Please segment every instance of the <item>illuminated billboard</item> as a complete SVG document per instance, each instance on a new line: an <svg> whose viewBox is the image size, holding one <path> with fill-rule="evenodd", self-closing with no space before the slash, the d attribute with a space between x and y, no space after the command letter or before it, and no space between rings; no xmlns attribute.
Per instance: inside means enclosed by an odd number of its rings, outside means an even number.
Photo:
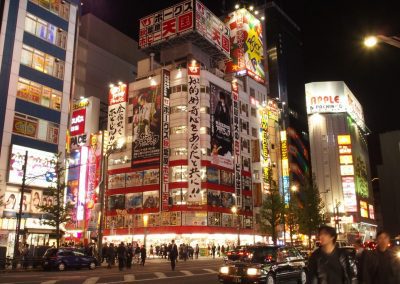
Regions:
<svg viewBox="0 0 400 284"><path fill-rule="evenodd" d="M355 177L352 176L348 177L342 177L342 181L344 204L344 208L346 212L357 212L357 202L355 186L354 178Z"/></svg>
<svg viewBox="0 0 400 284"><path fill-rule="evenodd" d="M282 182L283 187L283 191L285 199L285 203L288 203L289 199L288 193L290 180L289 173L289 167L288 150L287 135L286 131L281 131L280 133L281 143L281 147L282 167L282 178L283 184Z"/></svg>
<svg viewBox="0 0 400 284"><path fill-rule="evenodd" d="M347 112L350 116L360 128L365 130L366 128L364 121L363 109L358 101L343 81L328 81L324 82L316 82L305 84L307 112L308 114L319 113L336 113Z"/></svg>
<svg viewBox="0 0 400 284"><path fill-rule="evenodd" d="M361 217L368 218L368 212L369 210L367 202L363 201L360 201L360 211Z"/></svg>
<svg viewBox="0 0 400 284"><path fill-rule="evenodd" d="M251 13L245 9L240 9L230 13L227 19L227 24L231 31L231 60L226 63L226 73L234 73L238 75L248 75L258 82L265 83L265 73L263 59L264 61L264 51L262 33L262 26L260 21Z"/></svg>
<svg viewBox="0 0 400 284"><path fill-rule="evenodd" d="M125 136L125 128L126 110L127 94L128 90L126 84L119 84L115 86L113 85L110 86L109 95L108 120L108 125L107 129L109 134L109 143L110 145L117 141L120 138Z"/></svg>
<svg viewBox="0 0 400 284"><path fill-rule="evenodd" d="M338 145L351 145L351 139L350 135L339 135L337 136L338 140Z"/></svg>
<svg viewBox="0 0 400 284"><path fill-rule="evenodd" d="M27 147L17 145L13 144L11 150L11 154L9 163L8 182L15 184L22 184L23 171L23 167L25 160L25 152L28 151L28 157L26 174L27 176L27 182L30 186L34 186L46 188L50 187L52 184L52 180L45 179L50 175L48 174L53 174L55 177L55 164L57 160L56 154Z"/></svg>

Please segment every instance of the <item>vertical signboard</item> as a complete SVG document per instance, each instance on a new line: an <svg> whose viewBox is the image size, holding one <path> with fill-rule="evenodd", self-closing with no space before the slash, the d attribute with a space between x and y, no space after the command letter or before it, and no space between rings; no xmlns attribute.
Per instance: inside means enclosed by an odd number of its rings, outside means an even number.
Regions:
<svg viewBox="0 0 400 284"><path fill-rule="evenodd" d="M218 49L224 53L226 57L230 58L230 29L217 17L209 10L199 1L196 1L196 31L205 38L218 48Z"/></svg>
<svg viewBox="0 0 400 284"><path fill-rule="evenodd" d="M161 110L161 101L160 86L152 86L133 91L133 135L132 140L133 144L132 151L132 168L138 168L146 166L151 166L155 165L159 166L161 143L161 121L162 117Z"/></svg>
<svg viewBox="0 0 400 284"><path fill-rule="evenodd" d="M120 84L116 86L112 85L109 92L108 122L108 128L107 128L109 135L109 145L111 145L117 141L120 138L125 136L125 127L126 129L125 122L126 111L127 93L127 84Z"/></svg>
<svg viewBox="0 0 400 284"><path fill-rule="evenodd" d="M232 125L231 121L232 99L229 93L216 85L210 83L210 100L211 122L211 163L228 168L233 169L232 150Z"/></svg>
<svg viewBox="0 0 400 284"><path fill-rule="evenodd" d="M233 104L232 111L233 109L233 133L234 155L234 168L235 184L235 188L236 196L241 197L241 157L240 153L241 149L240 144L239 116L239 91L238 84L236 79L234 79L231 84ZM236 200L237 206L241 207L241 199L237 198Z"/></svg>
<svg viewBox="0 0 400 284"><path fill-rule="evenodd" d="M262 33L262 26L259 20L255 16L245 9L239 9L230 14L227 21L231 32L231 61L227 62L226 68L226 72L231 73L235 73L238 75L248 75L258 82L265 83L265 73L263 61L264 57Z"/></svg>
<svg viewBox="0 0 400 284"><path fill-rule="evenodd" d="M188 128L189 126L188 135L188 190L187 203L197 203L201 202L201 156L200 133L200 64L194 60L188 63Z"/></svg>
<svg viewBox="0 0 400 284"><path fill-rule="evenodd" d="M281 148L282 168L282 178L283 194L285 202L286 203L288 203L289 199L289 181L290 183L289 174L289 165L287 139L286 131L285 130L280 132L281 142Z"/></svg>
<svg viewBox="0 0 400 284"><path fill-rule="evenodd" d="M346 177L342 177L342 181L344 204L344 210L347 212L357 212L357 205L356 192L355 187L354 176L348 176Z"/></svg>
<svg viewBox="0 0 400 284"><path fill-rule="evenodd" d="M269 153L269 147L268 143L269 139L268 124L268 109L264 107L261 111L261 120L262 142L262 148L263 168L263 189L265 190L269 190L270 186L270 175L269 158L270 160Z"/></svg>
<svg viewBox="0 0 400 284"><path fill-rule="evenodd" d="M84 146L82 148L81 146L80 161L80 166L79 181L77 198L77 202L76 221L80 221L84 220L86 191L87 185L86 180L87 182L87 174L88 164L87 166L88 158L88 147Z"/></svg>
<svg viewBox="0 0 400 284"><path fill-rule="evenodd" d="M193 31L194 26L193 13L193 0L185 1L140 19L139 22L139 48L143 48L158 44L182 34Z"/></svg>
<svg viewBox="0 0 400 284"><path fill-rule="evenodd" d="M169 135L170 123L170 106L169 102L170 98L170 71L162 68L162 97L163 101L162 114L162 135L161 168L160 172L161 172L160 178L161 182L162 210L167 211L168 209L169 191L169 155L170 139Z"/></svg>

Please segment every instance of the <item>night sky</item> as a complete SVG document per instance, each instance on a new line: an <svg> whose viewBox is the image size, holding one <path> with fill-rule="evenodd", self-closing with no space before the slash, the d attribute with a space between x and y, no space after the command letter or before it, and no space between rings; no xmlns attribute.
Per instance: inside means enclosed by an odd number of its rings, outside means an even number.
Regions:
<svg viewBox="0 0 400 284"><path fill-rule="evenodd" d="M363 37L368 34L380 34L390 36L396 35L400 37L400 1L356 0L347 1L341 0L278 0L277 2L283 9L302 29L304 51L304 74L305 82L342 80L347 84L363 106L366 123L372 133L369 137L369 143L372 173L376 175L376 165L380 163L379 133L394 130L400 130L399 106L400 102L400 49L383 44L378 45L374 50L367 50L362 44ZM83 13L91 12L129 36L137 40L139 18L182 1L152 0L141 1L131 0L84 0ZM204 4L217 15L221 15L223 0L202 0ZM225 0L227 12L232 9L237 1Z"/></svg>

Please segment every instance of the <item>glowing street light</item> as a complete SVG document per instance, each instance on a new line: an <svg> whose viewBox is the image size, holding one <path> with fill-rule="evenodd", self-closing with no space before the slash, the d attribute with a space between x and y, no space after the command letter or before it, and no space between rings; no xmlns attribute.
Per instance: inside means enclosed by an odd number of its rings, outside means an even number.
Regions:
<svg viewBox="0 0 400 284"><path fill-rule="evenodd" d="M237 214L237 207L235 206L234 205L231 209L231 211L233 214Z"/></svg>
<svg viewBox="0 0 400 284"><path fill-rule="evenodd" d="M375 47L378 42L378 38L375 36L369 36L364 39L364 45L369 48Z"/></svg>
<svg viewBox="0 0 400 284"><path fill-rule="evenodd" d="M250 6L249 9L251 11L255 10L254 9L254 6Z"/></svg>
<svg viewBox="0 0 400 284"><path fill-rule="evenodd" d="M292 193L293 192L297 192L298 190L298 186L297 185L293 185L291 188Z"/></svg>
<svg viewBox="0 0 400 284"><path fill-rule="evenodd" d="M143 218L144 232L144 242L143 242L145 249L146 247L147 233L147 229L149 216L146 213L144 216L143 214Z"/></svg>
<svg viewBox="0 0 400 284"><path fill-rule="evenodd" d="M239 9L240 7L239 3L238 5L237 3L235 6L235 9Z"/></svg>

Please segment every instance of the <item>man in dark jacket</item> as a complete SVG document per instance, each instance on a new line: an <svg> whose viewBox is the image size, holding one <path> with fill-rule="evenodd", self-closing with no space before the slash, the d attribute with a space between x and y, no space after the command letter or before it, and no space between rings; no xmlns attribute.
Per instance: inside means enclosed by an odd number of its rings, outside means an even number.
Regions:
<svg viewBox="0 0 400 284"><path fill-rule="evenodd" d="M147 253L146 249L144 245L143 244L140 250L141 260L141 265L144 266L146 258L147 258Z"/></svg>
<svg viewBox="0 0 400 284"><path fill-rule="evenodd" d="M169 247L169 256L171 263L171 268L173 272L175 270L176 260L177 256L178 258L178 250L174 240L172 240L172 242Z"/></svg>
<svg viewBox="0 0 400 284"><path fill-rule="evenodd" d="M340 249L336 245L337 234L334 228L324 225L319 228L318 233L321 246L313 252L309 260L308 267L309 273L308 282L312 284L350 284L352 280L353 275L348 257L345 251Z"/></svg>
<svg viewBox="0 0 400 284"><path fill-rule="evenodd" d="M366 256L366 261L364 265L365 267L363 270L363 284L379 284L383 283L388 284L396 284L400 283L400 269L399 260L394 249L390 247L390 236L386 231L382 231L377 234L377 245L376 249L370 252Z"/></svg>
<svg viewBox="0 0 400 284"><path fill-rule="evenodd" d="M119 268L120 271L122 271L125 266L127 255L126 247L125 246L123 242L121 242L117 249L117 253Z"/></svg>

